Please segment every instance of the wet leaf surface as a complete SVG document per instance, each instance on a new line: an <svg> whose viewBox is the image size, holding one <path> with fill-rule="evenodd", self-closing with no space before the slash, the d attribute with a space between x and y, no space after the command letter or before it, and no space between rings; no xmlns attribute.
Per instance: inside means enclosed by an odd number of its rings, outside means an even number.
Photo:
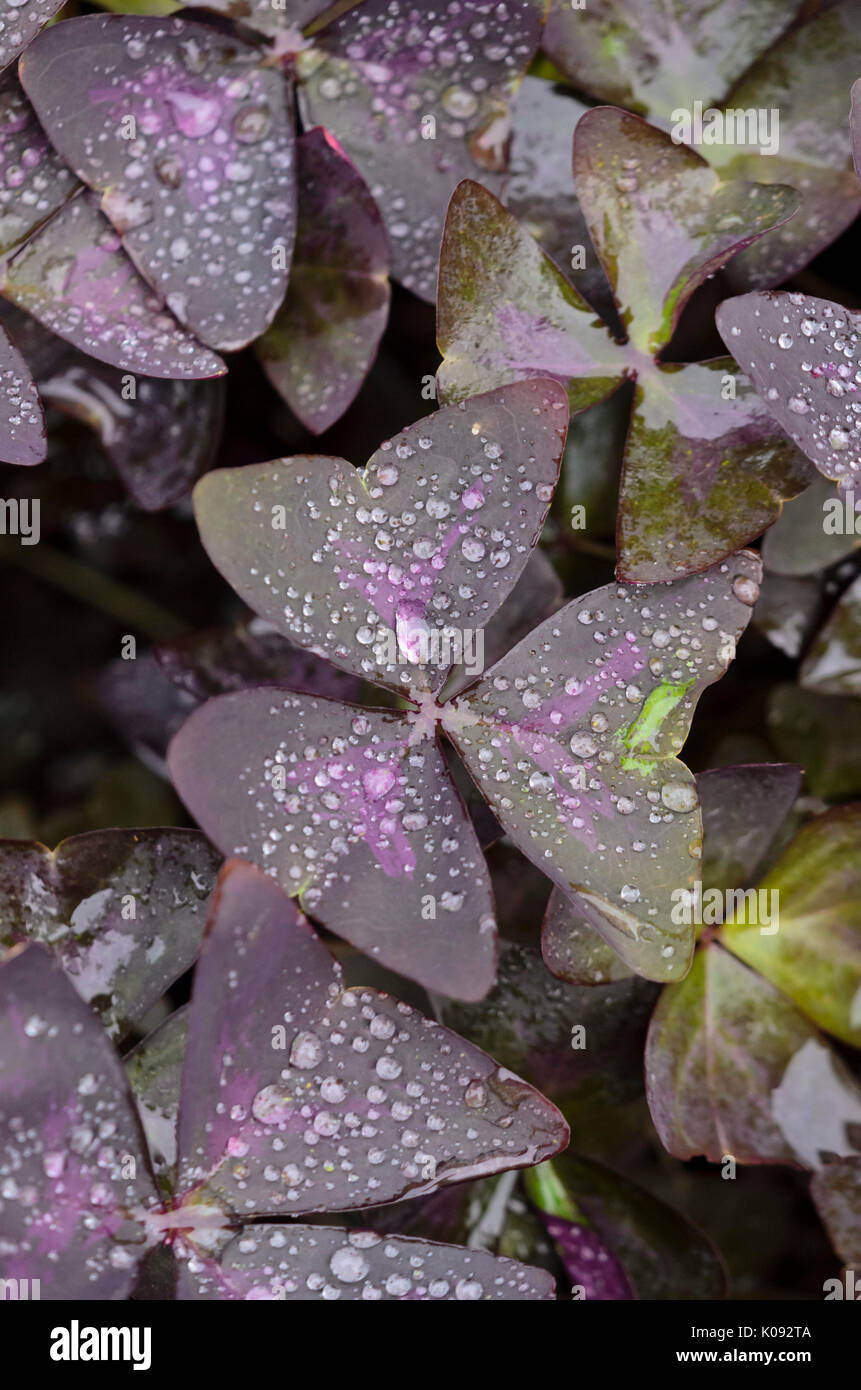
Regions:
<svg viewBox="0 0 861 1390"><path fill-rule="evenodd" d="M377 1205L445 1183L538 1161L567 1144L567 1129L559 1112L533 1090L474 1047L390 997L365 988L342 991L339 967L273 881L249 865L230 865L221 878L211 928L196 971L182 1084L179 1128L180 1184L248 1219L262 1212L294 1214Z"/></svg>
<svg viewBox="0 0 861 1390"><path fill-rule="evenodd" d="M0 254L6 255L14 247L25 240L46 218L59 209L78 186L77 181L51 147L13 70L7 70L0 79Z"/></svg>
<svg viewBox="0 0 861 1390"><path fill-rule="evenodd" d="M44 416L36 388L25 360L5 331L0 328L0 423L0 457L2 461L22 465L33 465L42 462L46 455Z"/></svg>
<svg viewBox="0 0 861 1390"><path fill-rule="evenodd" d="M129 1214L155 1195L142 1137L121 1063L102 1026L46 951L37 946L19 950L0 967L3 1005L0 1015L0 1164L3 1239L0 1273L4 1279L39 1280L42 1299L122 1299L131 1292L137 1261L145 1250L145 1228Z"/></svg>
<svg viewBox="0 0 861 1390"><path fill-rule="evenodd" d="M567 421L562 391L550 381L520 383L427 416L382 445L361 474L340 459L307 456L210 474L195 489L195 510L201 537L212 560L247 604L289 638L352 673L403 692L440 689L459 633L481 630L515 584L538 536L557 480Z"/></svg>
<svg viewBox="0 0 861 1390"><path fill-rule="evenodd" d="M673 928L667 920L672 890L694 882L701 848L701 821L694 777L676 758L701 689L721 676L750 615L759 577L758 560L743 551L726 565L671 586L610 586L565 605L489 671L464 703L464 716L451 733L470 771L513 842L547 874L630 967L655 980L681 979L687 968L693 943L692 930Z"/></svg>
<svg viewBox="0 0 861 1390"><path fill-rule="evenodd" d="M861 359L861 315L822 299L795 293L761 292L724 302L715 317L722 336L744 371L748 371L759 394L775 418L825 477L839 483L842 490L852 488L861 470L861 433L856 406Z"/></svg>
<svg viewBox="0 0 861 1390"><path fill-rule="evenodd" d="M100 205L119 233L130 258L182 323L210 346L232 351L252 341L267 327L284 295L295 230L294 143L287 88L278 72L262 67L259 51L234 37L186 19L100 15L73 19L49 28L28 51L21 64L21 80L53 145L79 177L102 196Z"/></svg>
<svg viewBox="0 0 861 1390"><path fill-rule="evenodd" d="M478 178L499 190L506 165L511 121L507 103L538 48L543 0L467 0L442 15L415 7L406 10L397 0L366 0L336 20L319 35L298 94L305 125L322 125L333 133L366 181L385 218L391 245L393 276L424 299L435 300L439 243L448 200L461 178Z"/></svg>
<svg viewBox="0 0 861 1390"><path fill-rule="evenodd" d="M415 716L333 702L279 690L248 690L210 700L191 717L171 744L169 764L174 786L199 823L224 852L250 858L273 874L287 892L298 895L303 909L385 965L440 992L460 998L481 998L492 985L495 969L495 926L489 880L481 849L436 741L415 738Z"/></svg>
<svg viewBox="0 0 861 1390"><path fill-rule="evenodd" d="M99 210L97 197L90 193L72 199L5 265L1 293L45 327L90 356L126 372L171 379L193 379L219 376L226 370L220 358L196 342L176 321L139 275L121 247L120 239Z"/></svg>
<svg viewBox="0 0 861 1390"><path fill-rule="evenodd" d="M650 0L596 0L578 9L567 0L552 0L542 48L573 84L605 102L622 105L652 118L668 120L675 108L691 107L696 99L706 107L718 102L749 65L750 55L760 53L779 37L802 7L800 0L732 0Z"/></svg>

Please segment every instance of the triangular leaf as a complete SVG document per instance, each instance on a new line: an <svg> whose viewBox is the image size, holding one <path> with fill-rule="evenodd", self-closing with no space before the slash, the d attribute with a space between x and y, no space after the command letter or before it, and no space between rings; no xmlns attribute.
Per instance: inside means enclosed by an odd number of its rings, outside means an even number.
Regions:
<svg viewBox="0 0 861 1390"><path fill-rule="evenodd" d="M181 1270L178 1291L179 1299L239 1299L293 1301L517 1301L553 1299L553 1278L544 1271L480 1250L468 1250L404 1236L383 1236L374 1231L292 1223L286 1226L249 1225L225 1248L216 1267L196 1259L193 1270L187 1265Z"/></svg>
<svg viewBox="0 0 861 1390"><path fill-rule="evenodd" d="M731 951L788 995L816 1024L845 1041L861 1047L861 804L831 809L803 826L785 848L780 858L757 887L761 900L778 905L771 925L757 925L758 912L746 903L738 906L719 937Z"/></svg>
<svg viewBox="0 0 861 1390"><path fill-rule="evenodd" d="M446 1183L535 1162L567 1144L567 1127L556 1108L473 1046L390 997L362 987L343 991L336 963L274 882L253 867L236 861L222 873L206 942L196 971L183 1078L179 1122L180 1186L195 1188L195 1200L215 1201L246 1218L263 1212L286 1215L378 1205Z"/></svg>
<svg viewBox="0 0 861 1390"><path fill-rule="evenodd" d="M460 702L448 727L469 769L511 838L573 901L629 966L655 980L679 980L686 973L693 945L693 929L668 920L672 891L694 883L701 846L701 821L694 777L677 759L700 691L724 674L758 593L759 561L743 551L727 563L687 580L660 586L607 586L571 603L543 623L485 675L473 693Z"/></svg>
<svg viewBox="0 0 861 1390"><path fill-rule="evenodd" d="M589 0L587 5L572 5L569 0L552 0L542 47L563 74L578 87L605 101L623 105L658 120L669 118L674 108L691 107L695 99L707 107L721 98L749 64L751 54L760 53L785 30L802 0L692 0L626 0L622 7L617 0Z"/></svg>
<svg viewBox="0 0 861 1390"><path fill-rule="evenodd" d="M299 894L302 906L330 928L389 967L440 992L463 998L482 998L494 980L496 935L489 881L481 849L431 729L423 731L415 715L363 708L278 690L248 690L209 701L190 718L171 744L168 767L178 792L198 822L225 852L250 858L273 874L288 893Z"/></svg>
<svg viewBox="0 0 861 1390"><path fill-rule="evenodd" d="M723 182L705 160L686 145L676 144L663 132L638 117L610 106L586 112L575 129L573 167L575 186L593 242L610 281L631 344L652 356L669 342L682 309L697 286L747 244L789 219L798 207L798 196L792 188L739 181Z"/></svg>
<svg viewBox="0 0 861 1390"><path fill-rule="evenodd" d="M727 345L751 379L768 409L823 475L850 489L861 472L861 424L856 410L857 378L861 364L861 314L825 300L793 292L783 293L765 291L725 301L717 310L716 323Z"/></svg>
<svg viewBox="0 0 861 1390"><path fill-rule="evenodd" d="M567 423L564 393L554 383L544 380L519 384L442 410L412 425L381 446L361 474L339 459L308 456L208 474L195 489L195 510L201 537L212 560L248 605L296 643L358 675L402 692L439 690L449 666L460 660L460 647L484 627L516 583L539 533L556 483Z"/></svg>
<svg viewBox="0 0 861 1390"><path fill-rule="evenodd" d="M817 1168L822 1152L849 1153L849 1132L861 1119L861 1092L835 1054L831 1053L805 1018L784 995L717 945L698 952L690 973L682 983L663 992L652 1021L646 1051L647 1092L652 1118L665 1148L676 1157L685 1159L701 1154L714 1163L732 1157L738 1162L791 1163Z"/></svg>

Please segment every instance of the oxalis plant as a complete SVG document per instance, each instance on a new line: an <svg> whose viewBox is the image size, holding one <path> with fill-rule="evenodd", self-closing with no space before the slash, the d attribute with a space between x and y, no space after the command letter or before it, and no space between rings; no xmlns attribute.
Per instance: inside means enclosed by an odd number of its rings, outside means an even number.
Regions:
<svg viewBox="0 0 861 1390"><path fill-rule="evenodd" d="M64 10L31 0L0 15L0 553L7 593L0 806L0 1277L6 1297L58 1300L590 1301L855 1298L861 1287L861 585L857 494L861 326L850 274L861 198L860 2L517 0L254 0L190 8L159 0Z"/></svg>

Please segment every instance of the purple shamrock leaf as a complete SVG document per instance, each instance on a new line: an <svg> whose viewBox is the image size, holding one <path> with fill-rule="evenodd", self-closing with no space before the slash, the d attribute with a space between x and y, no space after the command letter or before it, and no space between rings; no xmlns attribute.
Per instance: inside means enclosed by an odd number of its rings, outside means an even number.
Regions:
<svg viewBox="0 0 861 1390"><path fill-rule="evenodd" d="M34 465L42 462L46 456L46 444L44 415L35 385L26 362L4 329L0 328L0 445L0 460L18 465Z"/></svg>
<svg viewBox="0 0 861 1390"><path fill-rule="evenodd" d="M845 1154L852 1151L851 1133L861 1120L861 1088L792 1001L714 942L698 952L688 978L662 993L650 1027L645 1060L648 1099L652 1118L664 1146L676 1157L685 1159L701 1154L714 1163L724 1161L786 1163L818 1169L823 1153Z"/></svg>
<svg viewBox="0 0 861 1390"><path fill-rule="evenodd" d="M43 26L48 23L63 5L63 0L29 0L24 10L15 0L6 0L3 9L3 18L0 22L0 70L8 68L28 45Z"/></svg>
<svg viewBox="0 0 861 1390"><path fill-rule="evenodd" d="M318 435L339 419L357 394L374 359L388 316L390 293L388 278L388 242L382 217L364 181L328 133L317 128L303 135L297 143L299 214L294 255L286 298L269 328L255 347L271 383L306 427Z"/></svg>
<svg viewBox="0 0 861 1390"><path fill-rule="evenodd" d="M404 5L398 0L366 0L329 24L315 39L315 49L300 67L299 101L306 124L324 126L333 133L368 184L385 217L391 243L393 276L422 297L435 300L439 243L448 199L460 179L477 176L499 191L506 166L510 121L508 101L536 52L544 7L543 0L507 0L504 17L495 0L466 0L444 11Z"/></svg>
<svg viewBox="0 0 861 1390"><path fill-rule="evenodd" d="M175 379L193 379L224 374L224 362L183 330L139 275L121 247L120 238L100 212L96 195L88 192L70 199L3 267L2 294L48 329L90 356L126 372Z"/></svg>
<svg viewBox="0 0 861 1390"><path fill-rule="evenodd" d="M339 967L276 884L253 866L236 861L221 876L210 929L196 970L179 1112L179 1187L242 1217L351 1209L384 1203L446 1183L537 1162L567 1144L567 1127L554 1106L486 1055L406 1005L365 987L343 990Z"/></svg>
<svg viewBox="0 0 861 1390"><path fill-rule="evenodd" d="M855 1047L861 1046L861 803L832 808L802 825L758 884L756 906L747 898L734 904L719 932L720 942L784 993L818 1026ZM759 906L772 904L773 929L761 929Z"/></svg>
<svg viewBox="0 0 861 1390"><path fill-rule="evenodd" d="M3 983L0 1016L0 1173L0 1275L4 1279L39 1281L39 1290L29 1296L55 1300L82 1297L99 1300L124 1299L133 1285L136 1265L148 1242L142 1207L154 1201L155 1191L139 1121L132 1105L123 1067L99 1022L46 951L36 946L18 949L0 968Z"/></svg>
<svg viewBox="0 0 861 1390"><path fill-rule="evenodd" d="M448 771L431 717L337 703L286 690L245 690L211 700L194 713L171 743L168 766L178 793L213 840L227 852L249 858L266 868L325 925L389 967L439 992L467 999L482 998L494 980L496 947L493 901L481 848Z"/></svg>
<svg viewBox="0 0 861 1390"><path fill-rule="evenodd" d="M276 0L227 0L205 0L205 4L198 6L196 0L179 0L184 7L201 8L224 15L285 45L285 51L295 44L297 50L302 48L301 30L333 8L333 0Z"/></svg>
<svg viewBox="0 0 861 1390"><path fill-rule="evenodd" d="M487 190L467 180L452 196L441 253L438 340L444 359L437 378L444 400L462 399L474 391L537 375L554 377L567 387L572 411L579 411L608 395L625 379L637 380L627 445L618 519L619 576L641 582L672 578L703 569L756 536L777 518L783 497L794 495L808 480L808 469L730 360L676 364L658 361L693 290L743 246L792 215L797 200L792 190L721 179L697 154L635 117L613 108L598 108L579 119L574 138L575 185L594 246L611 283L628 341L619 343L530 236Z"/></svg>
<svg viewBox="0 0 861 1390"><path fill-rule="evenodd" d="M701 843L701 820L695 778L675 756L683 744L699 694L726 671L758 593L759 560L743 551L723 565L676 583L645 587L612 584L572 602L544 622L488 672L471 694L457 702L445 726L507 834L573 902L629 967L655 980L679 980L685 975L693 947L693 928L669 920L673 891L695 882Z"/></svg>
<svg viewBox="0 0 861 1390"><path fill-rule="evenodd" d="M482 997L492 983L496 955L492 897L480 846L453 785L437 739L434 695L455 663L482 668L484 626L514 587L541 529L557 478L567 416L564 393L550 382L527 382L440 411L406 430L378 451L363 475L337 459L307 458L210 474L195 492L198 523L210 556L250 605L292 639L353 672L412 696L408 713L363 709L282 691L248 691L215 700L193 715L171 746L170 770L180 794L218 844L263 865L335 932L433 989L467 999ZM239 782L246 792L239 800L231 794Z"/></svg>
<svg viewBox="0 0 861 1390"><path fill-rule="evenodd" d="M838 482L842 491L852 489L861 469L861 428L858 411L861 371L861 314L829 301L795 292L762 291L725 301L717 310L716 321L724 341L750 377L768 410L825 477Z"/></svg>
<svg viewBox="0 0 861 1390"><path fill-rule="evenodd" d="M97 830L66 839L52 852L35 841L0 840L0 946L8 948L25 941L36 941L52 950L82 997L98 1010L111 1036L123 1037L195 959L202 939L206 901L213 888L220 857L198 832L181 829L123 830Z"/></svg>
<svg viewBox="0 0 861 1390"><path fill-rule="evenodd" d="M725 176L786 185L797 188L802 202L797 217L736 256L726 272L738 291L780 284L801 269L852 222L861 205L858 185L847 166L850 150L845 93L861 68L861 35L858 0L804 6L799 0L631 0L621 7L615 0L590 0L586 12L562 0L553 0L543 39L544 49L580 92L633 109L696 147Z"/></svg>
<svg viewBox="0 0 861 1390"><path fill-rule="evenodd" d="M731 137L701 146L705 155L725 176L788 185L798 190L802 202L796 216L765 239L746 248L727 269L727 278L737 292L778 285L792 277L852 223L861 208L861 190L852 171L846 96L861 67L861 10L857 0L840 0L813 13L807 23L793 27L741 77L725 98L726 115L736 114ZM747 124L756 115L756 135L751 140Z"/></svg>
<svg viewBox="0 0 861 1390"><path fill-rule="evenodd" d="M552 975L572 985L588 986L607 985L626 980L634 974L633 970L591 923L583 917L582 912L560 888L554 886L547 905L541 928L541 947L544 963Z"/></svg>
<svg viewBox="0 0 861 1390"><path fill-rule="evenodd" d="M28 238L37 227L62 206L78 186L77 181L51 147L13 71L7 71L0 79L0 239L0 254L6 255L14 247Z"/></svg>
<svg viewBox="0 0 861 1390"><path fill-rule="evenodd" d="M101 195L101 204L135 265L185 326L211 347L234 351L256 338L271 321L285 292L295 230L294 139L287 87L277 71L263 66L261 51L219 30L183 19L104 15L76 18L47 29L23 56L20 78L52 143L76 174Z"/></svg>
<svg viewBox="0 0 861 1390"><path fill-rule="evenodd" d="M480 1250L466 1249L407 1236L381 1235L374 1230L292 1224L279 1226L250 1223L221 1252L219 1262L198 1260L181 1266L176 1297L183 1299L310 1301L505 1301L548 1300L554 1298L554 1281L546 1271Z"/></svg>
<svg viewBox="0 0 861 1390"><path fill-rule="evenodd" d="M368 989L342 990L337 966L276 885L252 866L234 862L220 876L189 1010L173 1016L130 1057L128 1067L167 1195L159 1203L124 1070L100 1025L41 947L20 948L2 968L0 1102L5 1138L0 1165L4 1238L0 1268L3 1278L41 1279L43 1297L120 1298L129 1292L137 1266L159 1242L178 1260L180 1298L393 1297L473 1300L550 1298L553 1288L546 1274L482 1253L334 1228L255 1224L237 1233L245 1219L380 1204L418 1190L542 1160L566 1145L569 1129L554 1106L476 1049L387 996ZM177 1178L173 1181L173 1137L181 1057Z"/></svg>
<svg viewBox="0 0 861 1390"><path fill-rule="evenodd" d="M564 392L545 379L520 383L439 411L414 424L380 447L361 474L340 459L308 456L208 474L195 489L195 510L202 538L212 560L248 605L292 640L357 675L417 696L440 689L448 667L462 659L468 636L482 629L515 585L540 531L557 481L567 421Z"/></svg>

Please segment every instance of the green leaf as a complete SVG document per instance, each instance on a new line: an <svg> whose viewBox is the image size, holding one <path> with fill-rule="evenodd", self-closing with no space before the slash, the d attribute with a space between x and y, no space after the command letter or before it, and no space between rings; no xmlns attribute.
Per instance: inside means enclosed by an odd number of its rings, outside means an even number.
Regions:
<svg viewBox="0 0 861 1390"><path fill-rule="evenodd" d="M760 929L751 899L723 927L719 936L726 946L791 998L816 1024L845 1041L861 1047L861 803L833 809L807 823L788 844L780 858L759 885L758 894L779 895L759 900L778 903L779 911L778 930Z"/></svg>
<svg viewBox="0 0 861 1390"><path fill-rule="evenodd" d="M687 979L664 990L653 1017L646 1048L647 1095L653 1122L666 1149L677 1158L687 1159L701 1154L712 1162L779 1163L818 1167L821 1153L850 1153L855 1146L851 1137L861 1119L861 1091L840 1061L790 1000L718 945L699 950Z"/></svg>
<svg viewBox="0 0 861 1390"><path fill-rule="evenodd" d="M675 107L690 106L696 98L706 106L719 100L744 71L752 57L773 42L791 22L802 0L684 0L592 0L578 9L568 0L552 0L543 43L544 50L563 73L579 88L612 103L621 104L656 119L668 118Z"/></svg>

